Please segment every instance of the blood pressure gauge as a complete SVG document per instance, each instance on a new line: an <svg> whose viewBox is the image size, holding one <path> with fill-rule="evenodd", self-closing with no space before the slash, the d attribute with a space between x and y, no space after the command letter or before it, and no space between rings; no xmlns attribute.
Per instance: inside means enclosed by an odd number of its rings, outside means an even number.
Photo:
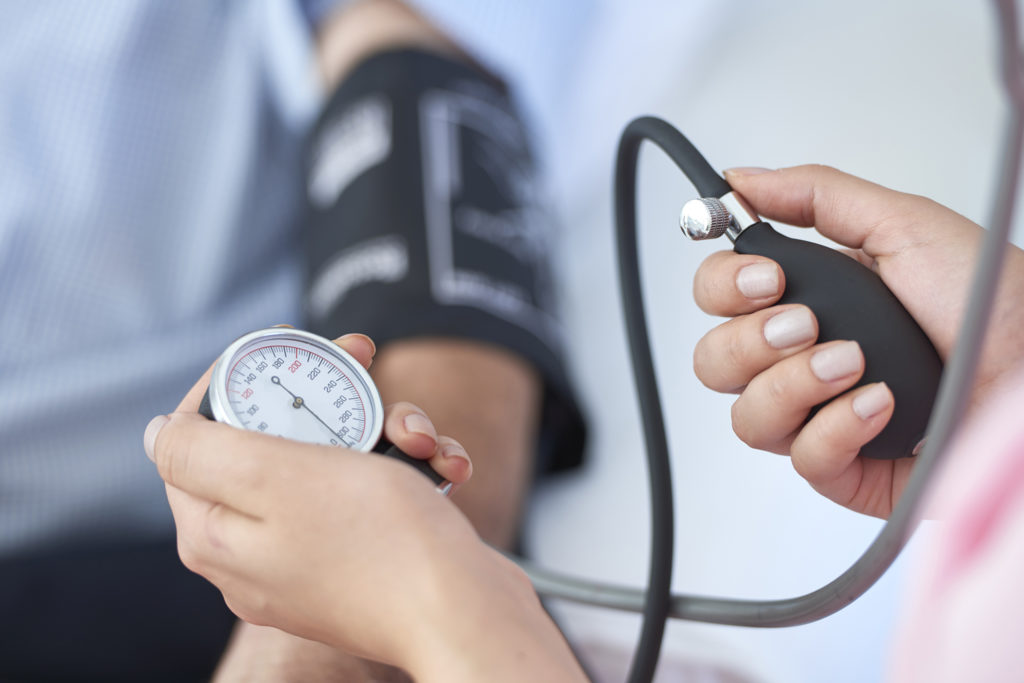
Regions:
<svg viewBox="0 0 1024 683"><path fill-rule="evenodd" d="M314 334L291 328L278 327L254 331L239 338L224 351L214 366L209 387L199 412L211 419L239 428L271 434L298 441L343 447L363 452L375 452L399 459L415 467L433 480L441 492L447 494L452 486L424 461L410 457L381 437L383 429L383 408L379 393L367 372L359 362L333 342Z"/></svg>

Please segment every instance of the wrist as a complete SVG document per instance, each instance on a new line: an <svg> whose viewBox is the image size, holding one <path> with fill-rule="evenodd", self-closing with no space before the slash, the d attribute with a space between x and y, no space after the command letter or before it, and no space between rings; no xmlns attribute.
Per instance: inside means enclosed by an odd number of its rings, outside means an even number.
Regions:
<svg viewBox="0 0 1024 683"><path fill-rule="evenodd" d="M408 660L403 665L418 681L513 681L530 680L567 681L586 680L562 635L544 610L526 574L511 561L481 543L472 553L449 559L440 566L444 573L435 577L435 588L426 598L426 606L433 618L427 620L427 627L410 647Z"/></svg>

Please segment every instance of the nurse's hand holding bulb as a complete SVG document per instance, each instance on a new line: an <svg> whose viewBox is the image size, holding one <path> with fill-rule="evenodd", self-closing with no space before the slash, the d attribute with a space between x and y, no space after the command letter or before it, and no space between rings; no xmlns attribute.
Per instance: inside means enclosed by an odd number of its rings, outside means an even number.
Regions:
<svg viewBox="0 0 1024 683"><path fill-rule="evenodd" d="M719 252L707 258L694 278L694 296L699 306L708 313L733 318L705 334L695 349L694 368L701 381L714 390L740 394L732 410L734 432L753 447L791 456L794 468L821 494L856 511L883 518L891 513L909 477L914 459L876 460L858 457L858 450L882 430L894 411L893 396L883 382L850 390L864 371L864 357L855 341L836 341L816 345L817 323L811 310L801 305L773 306L785 289L785 273L772 261L761 256ZM772 171L754 168L727 170L726 179L763 217L795 225L815 228L824 235L848 248L851 256L874 268L924 330L944 360L949 358L957 334L983 232L977 224L926 198L897 192L823 166L804 166ZM1024 356L1024 251L1008 246L1002 282L973 392L974 403ZM831 401L808 422L809 409L824 401Z"/></svg>

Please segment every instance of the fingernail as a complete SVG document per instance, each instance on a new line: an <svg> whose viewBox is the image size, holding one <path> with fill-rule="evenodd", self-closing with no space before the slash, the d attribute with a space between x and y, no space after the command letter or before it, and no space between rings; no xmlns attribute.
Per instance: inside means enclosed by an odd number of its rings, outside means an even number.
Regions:
<svg viewBox="0 0 1024 683"><path fill-rule="evenodd" d="M887 409L892 403L892 397L891 393L884 382L871 386L857 395L852 402L852 408L856 415L863 420L867 420Z"/></svg>
<svg viewBox="0 0 1024 683"><path fill-rule="evenodd" d="M746 266L739 271L736 279L737 287L744 296L753 299L757 299L772 296L778 293L779 286L778 269L774 263L758 263Z"/></svg>
<svg viewBox="0 0 1024 683"><path fill-rule="evenodd" d="M773 169L771 169L760 167L736 167L734 168L726 169L723 175L744 176L758 175L769 172Z"/></svg>
<svg viewBox="0 0 1024 683"><path fill-rule="evenodd" d="M461 445L453 443L447 443L442 448L442 455L446 458L458 458L470 462L470 458L465 450Z"/></svg>
<svg viewBox="0 0 1024 683"><path fill-rule="evenodd" d="M149 422L144 432L143 445L147 456L150 460L155 462L155 442L160 431L169 420L168 416L162 415L158 415Z"/></svg>
<svg viewBox="0 0 1024 683"><path fill-rule="evenodd" d="M370 356L374 357L376 353L376 346L373 340L368 336L364 334L360 333L355 333L347 336L357 337L364 341L368 345L370 349Z"/></svg>
<svg viewBox="0 0 1024 683"><path fill-rule="evenodd" d="M348 333L336 339L335 342L340 345L351 345L353 342L362 343L366 345L369 351L369 355L371 359L375 357L376 351L376 346L372 339L367 335L360 333Z"/></svg>
<svg viewBox="0 0 1024 683"><path fill-rule="evenodd" d="M860 370L862 366L862 355L858 344L852 341L848 341L824 349L815 353L810 360L810 365L813 373L824 382L830 382L850 375Z"/></svg>
<svg viewBox="0 0 1024 683"><path fill-rule="evenodd" d="M427 436L436 441L437 437L436 431L430 420L422 414L416 413L411 413L406 415L403 421L406 430L410 432Z"/></svg>
<svg viewBox="0 0 1024 683"><path fill-rule="evenodd" d="M294 326L289 324L283 323L279 324L273 325L274 328L283 328L294 329Z"/></svg>
<svg viewBox="0 0 1024 683"><path fill-rule="evenodd" d="M377 349L375 344L371 337L361 334L360 335L366 342L370 348L370 356L375 357Z"/></svg>
<svg viewBox="0 0 1024 683"><path fill-rule="evenodd" d="M804 308L795 308L775 315L766 322L763 332L766 340L773 348L782 349L812 340L815 335L814 321L808 309Z"/></svg>

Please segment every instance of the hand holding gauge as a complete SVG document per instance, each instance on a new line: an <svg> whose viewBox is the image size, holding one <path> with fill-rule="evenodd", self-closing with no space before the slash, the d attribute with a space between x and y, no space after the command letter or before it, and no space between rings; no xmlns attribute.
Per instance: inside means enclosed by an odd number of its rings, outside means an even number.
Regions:
<svg viewBox="0 0 1024 683"><path fill-rule="evenodd" d="M187 393L173 414L155 416L144 431L143 446L166 485L166 493L177 531L179 557L186 568L210 580L222 593L229 608L247 622L275 625L300 637L325 641L336 648L405 667L406 641L432 642L440 616L424 620L421 615L444 611L463 598L478 572L487 578L508 570L509 562L483 545L465 516L411 468L361 453L371 449L380 430L404 452L427 463L455 487L471 478L472 464L460 443L438 432L427 414L410 403L395 403L382 412L375 390L360 370L369 366L374 354L373 342L361 334L346 335L332 342L290 330L273 329L247 336L220 359L229 369L247 356L262 359L257 349L269 342L288 363L274 370L273 361L245 387L253 392L229 410L235 416L216 423L197 413L203 399L234 398L230 383L213 380L215 363ZM328 361L352 383L344 407L358 395L365 409L365 429L359 430L353 410L346 448L330 445L332 437L318 419L340 422L341 411L313 394L335 395L341 382L326 391L327 376L307 377L320 358L326 374ZM464 620L454 613L442 632L447 635ZM278 434L303 436L307 442L279 438ZM302 365L293 373L287 369L297 359ZM394 630L390 623L404 623L408 628ZM390 615L395 621L379 619L380 613ZM253 401L261 408L248 415Z"/></svg>
<svg viewBox="0 0 1024 683"><path fill-rule="evenodd" d="M425 461L410 457L382 437L384 413L380 396L367 371L351 355L329 340L305 331L284 327L275 327L252 332L239 338L225 350L214 365L208 390L199 409L200 415L239 428L275 435L302 442L340 446L363 452L376 452L403 461L421 471L437 485L438 491L448 495L452 486Z"/></svg>

